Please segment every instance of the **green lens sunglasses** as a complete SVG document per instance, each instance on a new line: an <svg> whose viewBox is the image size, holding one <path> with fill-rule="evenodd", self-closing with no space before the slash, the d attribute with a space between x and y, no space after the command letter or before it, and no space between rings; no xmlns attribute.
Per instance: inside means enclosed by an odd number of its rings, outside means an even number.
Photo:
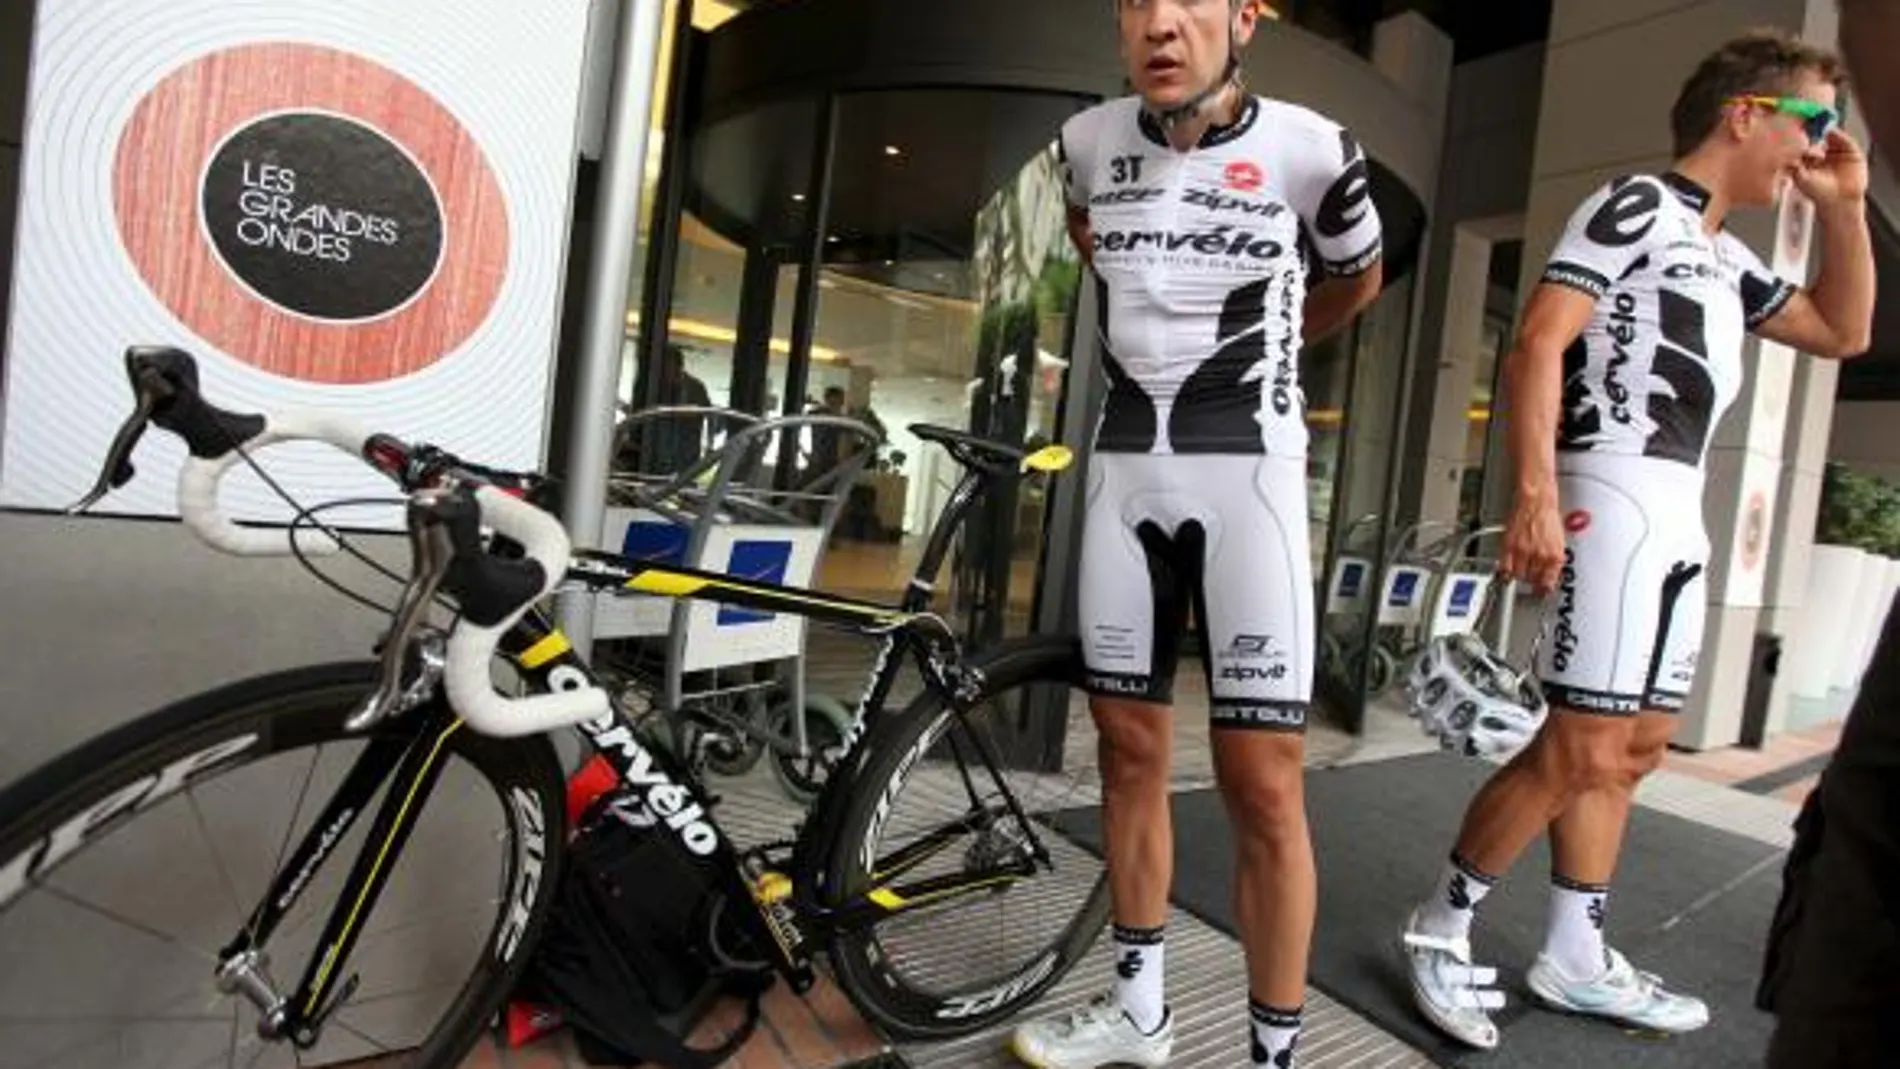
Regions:
<svg viewBox="0 0 1900 1069"><path fill-rule="evenodd" d="M1777 111L1795 115L1802 120L1804 130L1811 144L1819 144L1840 121L1838 110L1826 105L1800 97L1758 95L1745 95L1730 98L1731 102L1758 105Z"/></svg>

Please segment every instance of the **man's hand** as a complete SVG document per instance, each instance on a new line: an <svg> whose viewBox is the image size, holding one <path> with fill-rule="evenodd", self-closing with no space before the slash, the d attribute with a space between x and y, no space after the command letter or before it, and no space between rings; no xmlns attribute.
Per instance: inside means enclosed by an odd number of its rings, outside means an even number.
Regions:
<svg viewBox="0 0 1900 1069"><path fill-rule="evenodd" d="M1820 208L1836 203L1857 201L1865 197L1869 184L1868 162L1864 152L1851 136L1838 127L1827 134L1824 159L1806 164L1793 173L1793 181L1797 188Z"/></svg>
<svg viewBox="0 0 1900 1069"><path fill-rule="evenodd" d="M1546 595L1555 587L1561 575L1566 553L1564 531L1554 487L1547 493L1520 494L1507 521L1499 572L1502 577L1527 582L1538 596Z"/></svg>

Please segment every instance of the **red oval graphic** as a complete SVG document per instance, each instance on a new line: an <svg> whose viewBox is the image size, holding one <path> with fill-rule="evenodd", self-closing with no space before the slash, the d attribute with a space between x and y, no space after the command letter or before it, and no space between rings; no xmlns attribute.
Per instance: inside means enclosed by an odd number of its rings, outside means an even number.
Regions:
<svg viewBox="0 0 1900 1069"><path fill-rule="evenodd" d="M120 238L146 285L186 327L234 358L285 378L332 384L379 382L420 371L464 343L494 309L506 274L510 243L508 208L498 180L475 138L439 101L403 76L379 64L337 49L294 43L247 44L201 56L173 71L140 101L120 135L114 167L114 206ZM390 239L402 233L370 207L324 201L322 175L306 173L300 189L269 145L223 169L239 168L243 199L220 224L240 219L261 256L304 257L313 277L347 271L337 260L354 236L364 269L346 282L360 299L299 302L283 299L283 285L296 285L297 261L275 264L276 287L249 285L239 271L253 269L214 245L202 198L231 176L207 172L226 143L273 114L331 115L363 130L412 162L434 197L420 197L412 180L406 195L410 207L432 200L436 219L420 276L411 257L399 282L403 296L384 303L361 299L361 290L377 286ZM308 311L333 305L349 313L325 319ZM330 188L361 190L360 175L355 184L332 180Z"/></svg>
<svg viewBox="0 0 1900 1069"><path fill-rule="evenodd" d="M1576 534L1582 533L1591 525L1592 517L1590 511L1579 509L1567 513L1564 518L1564 526L1569 533Z"/></svg>

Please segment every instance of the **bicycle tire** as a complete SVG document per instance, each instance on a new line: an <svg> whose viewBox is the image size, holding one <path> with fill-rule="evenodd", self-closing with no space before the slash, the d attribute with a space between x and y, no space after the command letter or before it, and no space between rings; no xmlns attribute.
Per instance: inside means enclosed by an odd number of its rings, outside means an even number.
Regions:
<svg viewBox="0 0 1900 1069"><path fill-rule="evenodd" d="M893 1037L906 1040L942 1040L968 1035L1007 1019L1035 1001L1074 967L1106 928L1111 907L1106 872L1099 872L1081 907L1045 946L1029 957L1002 982L985 981L980 988L933 992L912 984L877 946L874 930L833 933L826 951L840 986L858 1009ZM845 815L829 849L827 886L845 892L866 886L859 857L879 811L902 787L901 779L911 765L913 751L933 745L956 712L932 691L925 691L901 713L877 722L861 747L867 757L852 776ZM969 659L984 675L983 702L1023 685L1039 683L1075 684L1079 657L1074 641L1034 637L1004 642Z"/></svg>
<svg viewBox="0 0 1900 1069"><path fill-rule="evenodd" d="M84 841L47 871L34 871L36 855L53 834L72 834L74 823L99 818L92 808L194 758L240 745L253 732L258 741L181 779L176 795L273 756L374 734L415 735L422 710L414 710L365 733L349 733L343 727L344 714L375 684L380 668L370 661L306 667L260 676L189 697L100 735L28 774L0 795L0 874L0 917L31 894L23 894L76 856L123 831L165 800L147 796L79 833ZM476 1043L529 960L553 902L565 832L564 782L553 746L545 737L499 740L460 729L443 735L443 752L464 759L497 792L511 837L504 851L506 878L497 897L495 922L486 931L471 974L425 1039L408 1049L407 1069L448 1069L459 1065ZM520 792L538 805L543 847L538 882L531 896L523 896ZM503 920L517 896L530 898L526 919L505 961L497 951ZM332 856L324 864L348 866L348 857Z"/></svg>

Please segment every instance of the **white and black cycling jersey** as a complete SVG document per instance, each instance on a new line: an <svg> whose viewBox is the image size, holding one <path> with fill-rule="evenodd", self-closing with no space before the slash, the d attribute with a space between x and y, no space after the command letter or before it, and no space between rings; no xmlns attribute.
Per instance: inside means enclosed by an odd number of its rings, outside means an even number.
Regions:
<svg viewBox="0 0 1900 1069"><path fill-rule="evenodd" d="M1103 452L1256 454L1304 457L1308 440L1297 363L1308 272L1345 277L1367 270L1382 255L1381 223L1371 197L1367 158L1349 132L1309 109L1249 95L1232 125L1213 127L1190 152L1176 151L1136 97L1114 99L1073 116L1063 126L1059 140L1069 204L1088 213L1109 393L1096 432L1095 448Z"/></svg>
<svg viewBox="0 0 1900 1069"><path fill-rule="evenodd" d="M1740 392L1743 335L1773 317L1797 290L1793 284L1774 275L1746 245L1724 230L1710 236L1701 218L1710 194L1689 178L1673 173L1617 177L1600 188L1573 213L1543 272L1543 281L1573 287L1597 299L1589 324L1564 354L1562 414L1557 443L1559 450L1646 456L1702 467L1714 427Z"/></svg>

